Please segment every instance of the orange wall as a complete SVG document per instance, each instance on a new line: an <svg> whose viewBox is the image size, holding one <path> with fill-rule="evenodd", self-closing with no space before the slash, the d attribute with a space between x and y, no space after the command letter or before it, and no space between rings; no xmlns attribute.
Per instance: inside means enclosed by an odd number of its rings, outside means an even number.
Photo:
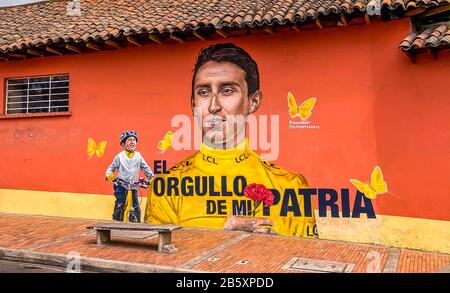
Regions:
<svg viewBox="0 0 450 293"><path fill-rule="evenodd" d="M248 50L259 64L264 98L259 114L279 114L281 151L278 163L286 169L304 174L313 187L354 189L349 182L349 178L368 180L373 167L378 164L382 167L390 192L377 198L374 202L376 212L381 214L450 220L450 60L448 52L443 52L438 60L433 60L430 54L419 56L416 64L412 64L398 48L399 41L410 32L409 21L405 19L387 23L375 22L369 25L330 28L298 32L282 32L272 35L246 36L226 39ZM141 134L139 149L147 161L167 159L170 165L186 157L189 151L159 153L155 146L169 128L172 116L180 112L190 115L189 104L191 75L194 61L199 49L213 43L205 41L192 41L181 44L150 45L107 52L0 63L0 79L25 76L64 73L70 73L70 117L11 119L0 120L0 188L108 194L112 192L110 185L103 180L104 171L120 148L117 138L124 129L135 129ZM311 119L312 124L319 125L320 129L288 129L287 91L294 92L298 103L312 96L318 97ZM86 156L87 137L110 142L103 158ZM4 83L0 83L0 94L5 92Z"/></svg>

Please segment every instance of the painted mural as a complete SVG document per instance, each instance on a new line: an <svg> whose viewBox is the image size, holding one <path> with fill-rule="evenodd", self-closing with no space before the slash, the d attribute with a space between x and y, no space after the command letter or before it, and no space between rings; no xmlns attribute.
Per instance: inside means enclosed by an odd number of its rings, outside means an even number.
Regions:
<svg viewBox="0 0 450 293"><path fill-rule="evenodd" d="M257 111L264 100L260 85L260 80L257 62L243 49L231 43L215 44L201 50L196 60L192 78L191 101L192 120L186 119L191 126L183 125L177 129L169 130L156 147L162 151L175 151L173 147L189 149L192 145L191 140L202 141L199 149L173 167L152 179L151 186L146 208L145 222L157 224L179 224L185 226L208 227L264 233L318 238L319 234L316 223L313 197L318 196L319 216L325 216L328 208L332 210L332 216L340 217L336 210L336 190L310 188L301 169L289 171L266 159L255 151L253 147L262 144L271 144L271 153L264 155L276 160L283 148L275 137L279 136L279 115L288 115L293 119L297 118L307 126L317 99L313 96L298 105L292 92L288 92L286 110L281 113L271 112L270 117L263 117L275 122L270 127L259 119ZM375 214L370 200L375 198L376 194L386 192L387 185L383 178L380 167L374 169L371 184L354 179L350 180L358 191L353 209L352 217L358 218L361 213L366 213L369 218L374 218ZM344 216L350 216L348 189L344 195L346 204L342 206ZM201 137L192 138L196 134ZM201 130L196 132L193 128Z"/></svg>
<svg viewBox="0 0 450 293"><path fill-rule="evenodd" d="M0 212L111 220L119 204L123 203L123 211L115 216L117 220L248 231L259 233L373 243L445 252L450 252L449 155L449 85L443 72L449 68L449 59L421 60L421 64L412 64L398 50L398 40L410 30L409 21L399 20L397 25L388 30L383 22L375 22L363 30L327 31L327 42L316 32L302 32L310 42L304 44L295 34L282 32L270 38L264 35L240 36L227 39L228 45L219 40L127 48L90 54L59 56L10 62L0 68L0 78L5 79L63 74L68 76L70 92L69 112L46 116L3 118L0 122L2 161L0 168ZM135 145L135 154L139 153L151 170L145 174L139 162L139 173L132 188L118 182L118 168L104 175L116 156L125 151L119 140L121 132L135 130L139 138ZM427 80L431 75L434 81L432 87L426 87L420 81ZM1 83L0 90L5 93L7 83ZM122 160L133 159L126 151ZM376 51L384 58L373 58ZM124 189L117 193L118 184Z"/></svg>

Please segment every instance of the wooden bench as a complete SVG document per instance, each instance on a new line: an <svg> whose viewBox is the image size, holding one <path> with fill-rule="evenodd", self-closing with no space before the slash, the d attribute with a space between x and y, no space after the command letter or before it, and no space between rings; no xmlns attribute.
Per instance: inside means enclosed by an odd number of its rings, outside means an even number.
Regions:
<svg viewBox="0 0 450 293"><path fill-rule="evenodd" d="M96 235L97 245L103 245L107 243L111 242L111 230L132 231L158 231L158 252L172 253L177 251L177 249L172 243L172 231L177 230L182 228L181 226L173 225L156 225L152 224L130 223L116 222L118 223L97 223L89 226L86 228L96 230Z"/></svg>

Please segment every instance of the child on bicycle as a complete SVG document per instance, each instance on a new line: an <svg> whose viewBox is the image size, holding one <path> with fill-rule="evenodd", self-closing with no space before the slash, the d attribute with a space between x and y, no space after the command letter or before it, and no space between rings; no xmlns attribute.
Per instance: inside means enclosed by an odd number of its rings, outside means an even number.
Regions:
<svg viewBox="0 0 450 293"><path fill-rule="evenodd" d="M116 155L112 163L106 171L105 179L112 182L114 181L114 194L116 199L112 219L118 221L123 221L123 217L127 193L127 189L131 187L132 193L132 200L137 222L140 222L141 216L141 212L137 195L138 185L139 169L141 169L147 178L151 179L154 175L151 169L138 151L136 151L136 147L138 140L138 134L134 131L125 131L120 137L120 144L124 150ZM114 174L115 170L118 170L116 178Z"/></svg>

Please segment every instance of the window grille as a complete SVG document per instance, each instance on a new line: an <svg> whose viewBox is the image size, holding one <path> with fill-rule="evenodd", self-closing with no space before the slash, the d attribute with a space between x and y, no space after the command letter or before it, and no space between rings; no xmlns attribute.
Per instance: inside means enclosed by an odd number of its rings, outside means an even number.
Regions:
<svg viewBox="0 0 450 293"><path fill-rule="evenodd" d="M51 76L45 76L7 79L7 88L6 107L5 111L6 115L17 114L45 113L60 112L69 112L69 75L53 75Z"/></svg>

